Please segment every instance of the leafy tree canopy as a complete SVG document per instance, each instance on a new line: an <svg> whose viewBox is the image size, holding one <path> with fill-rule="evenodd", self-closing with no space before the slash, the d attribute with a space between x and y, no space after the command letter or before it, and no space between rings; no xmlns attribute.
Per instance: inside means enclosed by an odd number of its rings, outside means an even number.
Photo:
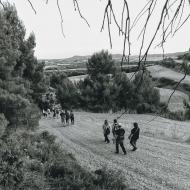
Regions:
<svg viewBox="0 0 190 190"><path fill-rule="evenodd" d="M114 62L112 58L112 55L107 52L109 51L106 51L102 50L101 52L93 54L88 60L87 65L87 70L88 74L92 77L96 77L99 74L109 74L113 73L115 69L114 66Z"/></svg>

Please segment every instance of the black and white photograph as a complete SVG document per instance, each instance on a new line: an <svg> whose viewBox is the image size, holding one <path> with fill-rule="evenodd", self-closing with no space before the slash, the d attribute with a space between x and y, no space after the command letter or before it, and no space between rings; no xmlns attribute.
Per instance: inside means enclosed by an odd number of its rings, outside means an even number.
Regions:
<svg viewBox="0 0 190 190"><path fill-rule="evenodd" d="M190 0L0 0L0 190L190 190L190 37Z"/></svg>

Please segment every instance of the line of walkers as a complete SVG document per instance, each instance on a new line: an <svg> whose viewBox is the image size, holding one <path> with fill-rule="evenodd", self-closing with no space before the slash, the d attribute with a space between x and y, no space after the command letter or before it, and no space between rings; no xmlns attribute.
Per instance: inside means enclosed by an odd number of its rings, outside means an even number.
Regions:
<svg viewBox="0 0 190 190"><path fill-rule="evenodd" d="M42 109L42 111L44 118L52 118L56 119L57 118L58 120L59 116L59 112L60 112L58 108L50 108L52 109L48 108L45 110L46 109Z"/></svg>
<svg viewBox="0 0 190 190"><path fill-rule="evenodd" d="M116 151L115 153L119 154L119 146L120 146L125 156L126 154L126 150L124 146L125 131L122 127L121 124L118 123L116 119L115 118L112 126L113 142L116 146ZM136 143L139 138L140 128L138 127L138 123L133 123L134 126L129 136L130 143L132 146L133 147L132 151L136 151L137 150ZM111 131L110 126L107 120L105 120L103 126L103 135L104 133L105 142L108 143L110 142L109 137L108 137Z"/></svg>
<svg viewBox="0 0 190 190"><path fill-rule="evenodd" d="M71 110L69 114L69 111L65 110L66 111L61 110L60 117L61 115L61 122L62 122L64 126L69 125L71 122L71 125L74 125L74 114L72 110Z"/></svg>

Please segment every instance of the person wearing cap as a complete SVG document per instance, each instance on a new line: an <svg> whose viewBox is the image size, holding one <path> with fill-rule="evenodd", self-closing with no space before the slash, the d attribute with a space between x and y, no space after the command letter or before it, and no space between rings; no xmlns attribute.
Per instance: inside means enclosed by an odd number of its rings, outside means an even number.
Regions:
<svg viewBox="0 0 190 190"><path fill-rule="evenodd" d="M121 148L125 156L126 154L126 150L123 143L124 141L124 137L125 131L122 127L121 124L118 124L118 128L115 132L116 140L116 152L114 152L118 154L119 152L119 144Z"/></svg>
<svg viewBox="0 0 190 190"><path fill-rule="evenodd" d="M110 126L107 120L105 120L103 126L102 125L103 131L103 132L106 144L107 143L111 142L110 141L108 137L110 133Z"/></svg>
<svg viewBox="0 0 190 190"><path fill-rule="evenodd" d="M139 138L140 128L138 127L138 123L134 122L136 123L133 123L134 127L131 131L131 133L128 138L129 138L130 142L130 143L133 147L132 151L136 151L137 150L136 143Z"/></svg>

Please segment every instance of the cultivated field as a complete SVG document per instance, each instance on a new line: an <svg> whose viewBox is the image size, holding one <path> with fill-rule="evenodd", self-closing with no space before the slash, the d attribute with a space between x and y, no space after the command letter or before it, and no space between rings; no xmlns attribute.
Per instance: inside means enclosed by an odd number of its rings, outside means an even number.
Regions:
<svg viewBox="0 0 190 190"><path fill-rule="evenodd" d="M73 82L77 82L81 80L83 80L89 75L80 75L78 76L67 77ZM134 72L130 72L132 73L126 73L128 78L130 79L134 79L135 75L134 76Z"/></svg>
<svg viewBox="0 0 190 190"><path fill-rule="evenodd" d="M112 143L106 145L103 141L102 128L102 122L107 118L110 122L118 115L112 114L95 114L83 112L75 113L76 117L76 123L74 126L62 127L60 120L48 119L42 119L40 122L40 130L47 130L57 136L64 149L73 154L81 165L87 169L91 170L95 170L105 166L113 170L120 170L130 187L140 190L148 189L149 190L169 190L173 189L180 190L190 190L190 145L184 142L190 137L190 128L188 122L179 122L148 115L138 115L132 114L123 116L120 121L126 130L126 136L127 137L134 121L140 122L141 134L138 143L138 149L135 153L130 151L131 148L127 138L126 138L125 143L127 150L127 155L125 156L121 154L117 155L114 154L115 148Z"/></svg>
<svg viewBox="0 0 190 190"><path fill-rule="evenodd" d="M155 78L159 79L162 78L167 78L172 80L176 82L180 81L184 76L184 74L177 72L174 71L165 67L158 65L153 66L147 67L147 70L150 71L152 77ZM189 75L180 83L183 83L190 84L190 77Z"/></svg>
<svg viewBox="0 0 190 190"><path fill-rule="evenodd" d="M170 100L169 105L168 107L170 111L180 111L178 110L184 111L184 106L183 102L185 99L188 103L189 101L189 96L184 93L177 90L176 90L174 94L172 96ZM160 88L156 88L159 90L160 96L160 101L166 103L167 103L170 96L173 92L174 91L170 89Z"/></svg>

